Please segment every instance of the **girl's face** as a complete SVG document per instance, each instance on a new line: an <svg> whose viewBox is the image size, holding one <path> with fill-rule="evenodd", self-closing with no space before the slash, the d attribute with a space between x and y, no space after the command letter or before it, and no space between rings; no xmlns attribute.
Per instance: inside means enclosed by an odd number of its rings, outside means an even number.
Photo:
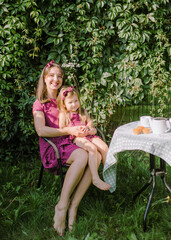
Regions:
<svg viewBox="0 0 171 240"><path fill-rule="evenodd" d="M70 97L66 97L64 101L66 109L67 109L67 111L74 113L76 113L79 107L80 107L80 103L77 95L75 93L74 95Z"/></svg>
<svg viewBox="0 0 171 240"><path fill-rule="evenodd" d="M62 85L63 80L61 72L59 68L55 67L51 67L49 70L48 74L45 77L45 83L47 88L47 92L50 93L53 91L57 91Z"/></svg>

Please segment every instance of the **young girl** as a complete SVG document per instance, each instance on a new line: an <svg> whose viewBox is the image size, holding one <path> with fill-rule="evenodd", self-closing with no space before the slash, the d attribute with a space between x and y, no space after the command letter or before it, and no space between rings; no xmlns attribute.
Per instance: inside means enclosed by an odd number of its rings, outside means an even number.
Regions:
<svg viewBox="0 0 171 240"><path fill-rule="evenodd" d="M92 176L92 183L98 188L102 190L108 190L110 187L110 185L101 180L98 174L97 159L97 154L98 150L101 154L102 156L103 166L106 159L107 151L108 151L108 147L105 142L104 142L97 136L93 134L96 134L96 130L93 125L93 121L90 118L86 110L83 110L80 103L79 96L76 90L71 86L69 87L63 87L60 92L57 99L57 104L59 111L60 109L59 120L59 128L78 126L82 126L82 131L87 134L86 135L85 137L80 137L70 136L70 137L76 145L82 148L87 151L88 151L89 155L89 163L88 161L89 166Z"/></svg>

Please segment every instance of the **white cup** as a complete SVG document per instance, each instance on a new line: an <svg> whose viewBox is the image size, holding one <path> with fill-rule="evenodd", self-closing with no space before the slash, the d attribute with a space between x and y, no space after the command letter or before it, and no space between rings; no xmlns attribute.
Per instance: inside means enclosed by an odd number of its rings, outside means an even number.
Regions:
<svg viewBox="0 0 171 240"><path fill-rule="evenodd" d="M155 118L151 120L151 124L152 132L155 134L157 134L168 133L166 132L170 131L171 127L171 125L170 121L164 118L158 117Z"/></svg>
<svg viewBox="0 0 171 240"><path fill-rule="evenodd" d="M150 127L150 122L151 116L141 116L140 119L141 125L144 127Z"/></svg>

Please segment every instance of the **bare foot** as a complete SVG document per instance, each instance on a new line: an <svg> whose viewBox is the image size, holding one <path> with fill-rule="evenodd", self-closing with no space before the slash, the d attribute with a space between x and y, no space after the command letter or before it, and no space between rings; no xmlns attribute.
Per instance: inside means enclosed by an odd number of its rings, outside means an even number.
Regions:
<svg viewBox="0 0 171 240"><path fill-rule="evenodd" d="M93 184L94 185L98 188L102 190L109 190L109 189L111 186L107 183L103 181L99 178L95 178L92 180Z"/></svg>
<svg viewBox="0 0 171 240"><path fill-rule="evenodd" d="M68 210L68 226L70 233L73 229L73 226L75 222L77 213L77 208L71 205L70 206Z"/></svg>
<svg viewBox="0 0 171 240"><path fill-rule="evenodd" d="M58 205L58 203L55 207L54 223L53 227L54 227L57 233L61 236L63 236L65 232L65 221L66 217L67 207L65 208L60 208Z"/></svg>

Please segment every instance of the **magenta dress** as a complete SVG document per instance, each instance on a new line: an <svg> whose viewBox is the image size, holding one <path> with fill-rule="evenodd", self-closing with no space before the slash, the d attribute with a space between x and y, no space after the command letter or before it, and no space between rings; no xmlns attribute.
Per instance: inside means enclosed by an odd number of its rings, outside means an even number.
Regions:
<svg viewBox="0 0 171 240"><path fill-rule="evenodd" d="M36 111L40 111L44 113L45 117L45 125L51 127L55 128L59 128L59 122L58 118L59 114L59 111L57 107L56 99L51 99L51 101L47 103L41 103L37 100L34 102L32 112ZM48 144L45 140L40 137L39 138L39 144L41 159L44 167L46 171L51 172L55 173L53 174L58 174L58 168L59 168L56 155L54 150L52 146ZM57 137L52 137L47 139L51 140L57 147L61 158L62 165L65 165L67 160L73 151L79 148L76 144L71 141L73 140L68 137L70 136L61 136Z"/></svg>
<svg viewBox="0 0 171 240"><path fill-rule="evenodd" d="M71 123L67 126L86 126L87 124L88 123L83 124L81 121L79 114L80 113L70 113L70 117ZM85 138L89 140L91 142L93 138L97 138L98 137L99 139L99 136L95 135L87 135ZM70 138L72 141L75 137L76 136L70 136Z"/></svg>

